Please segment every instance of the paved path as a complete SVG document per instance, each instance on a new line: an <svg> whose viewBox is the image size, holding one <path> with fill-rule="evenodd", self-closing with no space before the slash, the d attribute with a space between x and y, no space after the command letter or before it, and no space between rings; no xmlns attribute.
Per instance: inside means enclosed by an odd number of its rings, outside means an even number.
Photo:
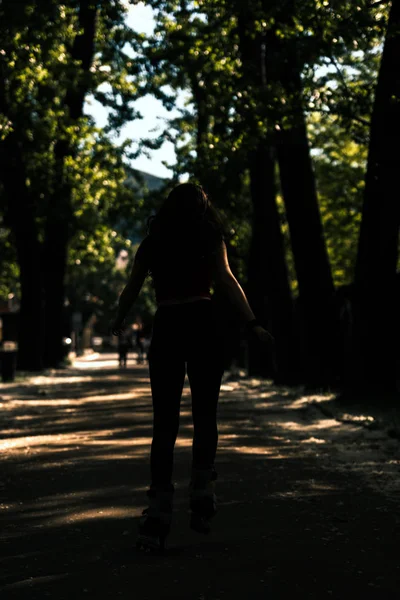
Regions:
<svg viewBox="0 0 400 600"><path fill-rule="evenodd" d="M219 408L220 436L217 461L219 509L211 536L203 537L188 529L187 495L192 433L189 390L186 385L182 402L180 433L175 452L175 516L169 551L163 558L139 554L133 549L138 517L146 504L152 419L150 390L147 367L131 363L122 372L111 355L103 355L94 360L79 360L71 369L17 383L0 386L0 451L2 456L0 490L0 599L109 599L256 600L294 598L314 599L373 598L385 600L399 597L399 441L387 439L384 432L328 419L313 402L330 399L301 396L301 392L250 380L223 384Z"/></svg>

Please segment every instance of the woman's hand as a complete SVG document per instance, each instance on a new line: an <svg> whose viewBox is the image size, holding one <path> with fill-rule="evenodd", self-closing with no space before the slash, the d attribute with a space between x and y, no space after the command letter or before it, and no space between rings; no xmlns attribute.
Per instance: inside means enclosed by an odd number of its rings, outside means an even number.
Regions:
<svg viewBox="0 0 400 600"><path fill-rule="evenodd" d="M262 343L266 343L272 346L274 343L274 337L265 329L260 325L256 325L253 329L253 332Z"/></svg>
<svg viewBox="0 0 400 600"><path fill-rule="evenodd" d="M125 319L120 319L122 318L117 317L113 322L111 326L111 331L114 336L121 336L124 331L126 327Z"/></svg>

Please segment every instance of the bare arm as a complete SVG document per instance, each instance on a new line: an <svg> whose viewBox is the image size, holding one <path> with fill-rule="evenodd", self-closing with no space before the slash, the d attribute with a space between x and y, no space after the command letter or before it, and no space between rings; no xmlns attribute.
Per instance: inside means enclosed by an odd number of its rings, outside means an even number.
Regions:
<svg viewBox="0 0 400 600"><path fill-rule="evenodd" d="M249 304L246 296L242 288L230 269L225 242L222 243L218 250L216 258L214 276L215 282L225 293L234 306L242 316L244 321L247 322L254 320L255 316Z"/></svg>
<svg viewBox="0 0 400 600"><path fill-rule="evenodd" d="M135 257L129 280L121 294L119 300L116 322L122 323L134 302L135 303L147 274L147 270L139 260Z"/></svg>
<svg viewBox="0 0 400 600"><path fill-rule="evenodd" d="M231 270L228 261L226 246L223 241L218 250L214 267L214 278L217 285L224 290L229 299L241 315L246 324L255 321L252 325L252 330L263 343L274 344L274 339L272 335L258 323L243 290Z"/></svg>

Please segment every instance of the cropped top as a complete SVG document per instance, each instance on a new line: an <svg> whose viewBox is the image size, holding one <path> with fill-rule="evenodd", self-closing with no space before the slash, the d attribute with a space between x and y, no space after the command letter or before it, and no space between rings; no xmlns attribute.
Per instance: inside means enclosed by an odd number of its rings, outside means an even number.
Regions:
<svg viewBox="0 0 400 600"><path fill-rule="evenodd" d="M153 281L157 303L173 300L182 300L186 298L199 296L204 297L211 298L210 288L212 283L211 266L210 261L205 255L192 258L189 264L181 254L179 262L165 254L155 261L153 250L153 244L149 235L142 242L139 247L136 254L136 259L151 273Z"/></svg>

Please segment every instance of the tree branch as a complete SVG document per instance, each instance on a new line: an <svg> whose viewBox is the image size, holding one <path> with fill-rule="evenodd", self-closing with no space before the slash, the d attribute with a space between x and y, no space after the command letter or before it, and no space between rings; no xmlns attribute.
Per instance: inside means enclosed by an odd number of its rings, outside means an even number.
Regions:
<svg viewBox="0 0 400 600"><path fill-rule="evenodd" d="M338 75L343 86L346 96L348 100L355 100L355 98L349 89L347 83L341 70L335 58L331 54L328 58L335 68ZM356 121L369 127L370 125L370 120L365 119L356 115L352 114L352 119Z"/></svg>

